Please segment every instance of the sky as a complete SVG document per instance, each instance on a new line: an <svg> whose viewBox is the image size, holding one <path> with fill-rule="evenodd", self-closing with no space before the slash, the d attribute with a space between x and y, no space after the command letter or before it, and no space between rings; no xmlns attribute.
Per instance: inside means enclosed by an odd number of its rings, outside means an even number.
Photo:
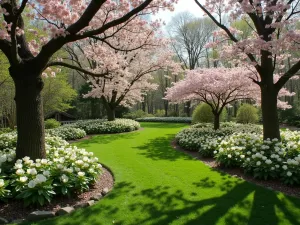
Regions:
<svg viewBox="0 0 300 225"><path fill-rule="evenodd" d="M157 15L153 16L153 19L162 19L167 25L172 19L172 17L178 13L188 11L197 17L199 17L203 16L203 11L201 11L201 10L195 2L194 0L179 0L178 4L175 5L175 11L172 12L168 11L160 11ZM202 2L204 1L199 1Z"/></svg>

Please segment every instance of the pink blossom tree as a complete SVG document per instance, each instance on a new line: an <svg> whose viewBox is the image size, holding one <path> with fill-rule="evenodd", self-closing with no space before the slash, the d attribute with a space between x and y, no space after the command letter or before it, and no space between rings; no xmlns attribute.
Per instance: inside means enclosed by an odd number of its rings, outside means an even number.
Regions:
<svg viewBox="0 0 300 225"><path fill-rule="evenodd" d="M149 29L140 29L133 33L126 39L118 37L109 45L118 46L119 50L112 48L106 43L98 42L90 44L84 47L84 53L88 60L95 63L90 63L94 73L107 73L105 77L86 76L86 80L90 85L92 89L85 97L100 98L104 104L107 114L108 120L115 120L115 108L120 105L128 107L144 100L143 96L149 91L157 89L157 85L152 82L152 73L159 70L170 69L176 70L181 69L180 65L172 61L173 53L165 47L169 44L168 40L155 36L155 32L149 33ZM130 52L123 49L132 49Z"/></svg>
<svg viewBox="0 0 300 225"><path fill-rule="evenodd" d="M175 85L167 90L165 98L174 103L195 100L199 100L208 104L211 108L214 118L214 129L219 129L220 125L220 119L219 119L223 109L227 106L236 101L248 99L252 100L256 102L260 102L259 87L252 82L253 72L243 67L238 67L234 68L215 68L201 69L199 68L194 70L188 71L186 77L182 80L174 84ZM287 96L294 95L285 89L281 89L279 96ZM285 102L278 100L278 106L284 108L286 107L291 107Z"/></svg>
<svg viewBox="0 0 300 225"><path fill-rule="evenodd" d="M74 66L60 61L56 61L53 57L65 44L81 40L90 37L99 37L103 40L113 37L114 33L108 36L104 34L114 27L116 32L126 28L127 23L142 15L156 12L162 8L167 8L172 9L172 4L178 0L122 0L118 1L106 0L63 0L65 1L53 0L49 1L43 0L24 0L20 1L12 0L0 0L1 12L4 18L0 30L0 48L9 60L10 65L9 72L15 83L16 93L15 99L16 103L17 115L18 138L16 152L17 158L21 158L25 156L29 156L33 159L45 157L44 126L44 119L42 105L41 91L43 88L42 74L49 66L63 66L75 69ZM28 29L24 21L24 16L30 19L29 23L37 23L43 27L44 32L39 32L32 29ZM26 39L26 35L30 32L34 32L37 38L29 42ZM98 76L105 76L105 74L94 74L81 68L76 68L88 74ZM54 71L50 71L53 75Z"/></svg>
<svg viewBox="0 0 300 225"><path fill-rule="evenodd" d="M197 4L215 23L221 30L214 34L218 37L216 42L211 44L212 48L218 45L223 45L221 53L221 57L229 59L236 65L246 65L258 73L258 77L252 80L258 85L260 89L264 139L269 138L276 138L280 139L280 134L277 110L277 98L280 91L288 80L295 77L300 68L300 61L292 52L300 50L300 32L296 25L299 20L300 10L299 11L300 0L294 0L271 1L265 0L218 0L206 0L205 4L200 3L200 1L194 0ZM231 20L243 20L253 32L249 35L243 35L243 31L230 27L230 23L224 23L224 12L228 15ZM276 79L275 75L279 76Z"/></svg>

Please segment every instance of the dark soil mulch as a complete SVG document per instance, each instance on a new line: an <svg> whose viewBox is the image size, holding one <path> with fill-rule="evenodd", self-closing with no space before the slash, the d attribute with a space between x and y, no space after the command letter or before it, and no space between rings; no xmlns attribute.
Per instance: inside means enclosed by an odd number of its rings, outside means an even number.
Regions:
<svg viewBox="0 0 300 225"><path fill-rule="evenodd" d="M222 167L216 163L216 161L212 158L206 158L202 157L196 152L188 151L181 148L176 142L176 140L173 140L171 144L173 148L177 150L185 153L201 161L212 168L217 170L223 172L227 173L235 177L246 180L247 181L264 187L270 189L277 191L279 191L288 195L300 198L300 187L298 186L288 186L284 184L278 180L259 180L248 174L245 174L241 168L226 168Z"/></svg>
<svg viewBox="0 0 300 225"><path fill-rule="evenodd" d="M54 198L51 203L43 206L32 207L24 207L23 201L12 200L6 203L0 202L0 217L4 218L10 221L18 219L25 219L31 212L36 211L52 211L57 212L60 208L68 206L73 206L82 203L88 202L90 198L94 196L98 193L101 193L104 188L108 188L109 191L113 188L114 180L112 175L107 169L103 168L103 172L94 186L91 187L89 191L69 198L62 196Z"/></svg>

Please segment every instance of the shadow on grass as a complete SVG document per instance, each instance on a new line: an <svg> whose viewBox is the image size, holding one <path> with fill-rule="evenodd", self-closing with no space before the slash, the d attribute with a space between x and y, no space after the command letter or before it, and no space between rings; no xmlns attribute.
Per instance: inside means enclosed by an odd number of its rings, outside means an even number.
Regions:
<svg viewBox="0 0 300 225"><path fill-rule="evenodd" d="M285 216L285 219L291 224L296 225L300 225L298 214L293 214L288 210L284 201L280 200L274 192L250 184L246 182L240 182L225 177L226 182L219 186L220 190L226 190L225 194L218 197L209 198L201 200L192 200L185 197L184 190L173 190L168 186L158 186L154 188L142 190L139 195L149 199L154 199L158 202L153 204L138 202L130 205L129 208L132 211L147 211L148 217L137 220L136 224L143 224L151 222L152 225L170 224L182 218L185 225L196 225L200 224L207 225L215 225L220 219L224 220L226 225L240 225L244 224L251 225L275 225L279 223L280 219L276 213L277 209L281 210ZM218 186L208 176L201 181L201 185L196 184L197 190L199 190ZM185 218L190 213L198 214L192 219ZM294 207L300 207L299 201L297 201ZM250 194L254 195L253 199L250 198L246 199ZM230 210L234 207L238 207L238 210ZM292 197L286 197L289 201L293 199ZM189 195L195 196L194 191ZM231 188L226 187L229 183ZM208 207L207 211L203 207ZM204 209L201 213L198 211Z"/></svg>
<svg viewBox="0 0 300 225"><path fill-rule="evenodd" d="M171 140L173 140L174 136L174 134L168 134L164 136L152 139L151 139L143 145L135 147L135 148L140 150L140 154L148 158L155 160L161 160L174 161L180 159L192 160L192 157L186 154L179 152L172 148L171 144Z"/></svg>
<svg viewBox="0 0 300 225"><path fill-rule="evenodd" d="M289 209L291 203L296 208L300 208L300 203L291 197L287 197L283 200L279 199L275 192L241 181L237 183L232 179L224 177L229 183L233 182L231 188L222 195L217 197L205 198L201 192L212 187L224 190L223 183L220 187L214 181L207 177L200 181L193 184L196 192L188 193L183 190L177 190L169 186L157 186L153 188L145 189L137 191L135 186L128 182L122 182L116 185L112 193L107 196L108 200L112 200L110 204L100 204L74 213L60 221L61 225L82 224L102 224L102 217L111 219L113 224L133 224L140 225L144 224L159 225L165 225L174 223L188 225L216 225L221 219L225 225L270 225L285 224L276 211L280 210L285 218L285 222L295 225L300 225L298 212ZM112 204L115 199L123 195L130 196L136 200L124 206ZM133 214L135 223L129 223L125 218L130 217L119 212L122 207L126 207L128 212ZM38 224L49 225L56 225L56 219L38 223ZM198 195L202 195L201 199L197 201ZM190 196L197 196L191 198Z"/></svg>

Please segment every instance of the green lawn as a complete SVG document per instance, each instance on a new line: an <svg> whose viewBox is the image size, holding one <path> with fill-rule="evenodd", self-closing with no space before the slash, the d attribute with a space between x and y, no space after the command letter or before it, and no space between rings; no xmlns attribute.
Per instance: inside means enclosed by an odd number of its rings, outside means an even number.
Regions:
<svg viewBox="0 0 300 225"><path fill-rule="evenodd" d="M217 224L236 225L278 225L296 225L300 224L300 199L290 197L254 185L218 172L211 169L201 162L173 149L169 144L176 133L185 126L181 124L143 123L144 130L127 134L109 135L98 136L78 144L78 146L94 152L101 162L111 168L115 177L115 186L111 193L97 204L95 206L77 211L70 215L38 223L44 225L67 225L80 224L99 225L119 224L138 225L146 224L157 225L176 224L193 225L213 225Z"/></svg>

